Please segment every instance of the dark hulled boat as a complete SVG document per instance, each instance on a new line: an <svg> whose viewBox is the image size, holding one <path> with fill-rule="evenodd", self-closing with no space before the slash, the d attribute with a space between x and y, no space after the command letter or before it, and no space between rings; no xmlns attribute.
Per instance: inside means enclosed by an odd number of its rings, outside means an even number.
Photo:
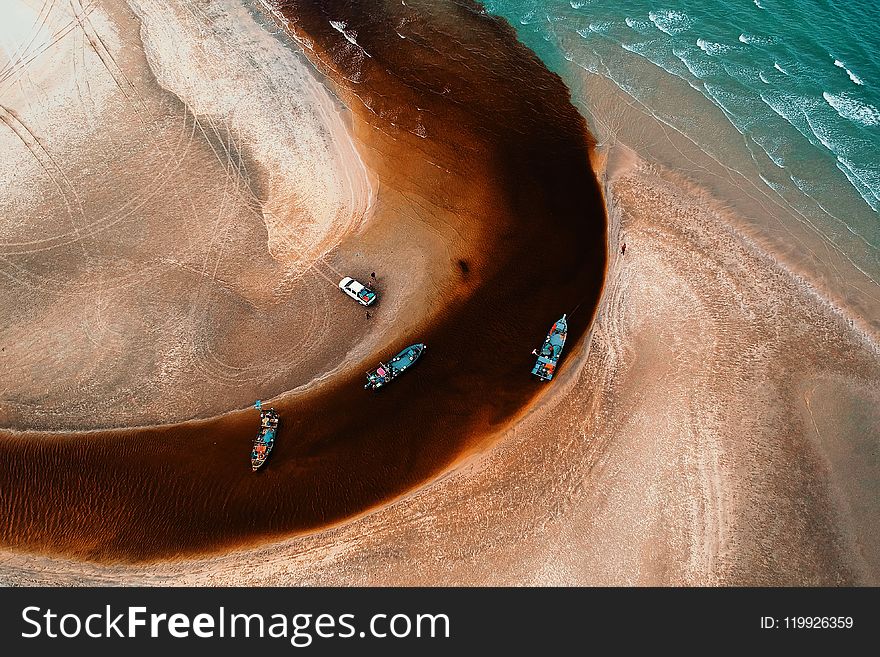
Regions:
<svg viewBox="0 0 880 657"><path fill-rule="evenodd" d="M261 423L259 432L254 441L251 456L252 470L257 471L265 462L268 458L274 446L279 423L279 419L278 412L271 408L270 409L261 411L260 416Z"/></svg>
<svg viewBox="0 0 880 657"><path fill-rule="evenodd" d="M386 363L380 362L379 366L373 370L367 373L367 382L364 387L366 389L377 389L385 385L398 376L412 365L422 354L426 348L425 344L419 343L410 346L400 352Z"/></svg>

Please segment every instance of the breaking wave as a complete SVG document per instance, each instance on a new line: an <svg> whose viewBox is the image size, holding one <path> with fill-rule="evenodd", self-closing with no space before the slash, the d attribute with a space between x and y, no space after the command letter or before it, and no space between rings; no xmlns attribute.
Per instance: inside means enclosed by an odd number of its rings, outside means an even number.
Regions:
<svg viewBox="0 0 880 657"><path fill-rule="evenodd" d="M868 127L876 126L880 125L880 110L873 106L850 97L846 94L831 94L824 91L822 95L825 100L841 117Z"/></svg>

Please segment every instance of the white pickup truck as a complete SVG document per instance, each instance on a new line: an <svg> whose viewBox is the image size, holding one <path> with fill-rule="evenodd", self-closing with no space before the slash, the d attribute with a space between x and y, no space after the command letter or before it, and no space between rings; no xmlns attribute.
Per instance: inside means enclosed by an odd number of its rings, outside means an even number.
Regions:
<svg viewBox="0 0 880 657"><path fill-rule="evenodd" d="M339 284L339 288L345 293L363 306L369 306L375 302L377 298L375 291L350 277L344 277Z"/></svg>

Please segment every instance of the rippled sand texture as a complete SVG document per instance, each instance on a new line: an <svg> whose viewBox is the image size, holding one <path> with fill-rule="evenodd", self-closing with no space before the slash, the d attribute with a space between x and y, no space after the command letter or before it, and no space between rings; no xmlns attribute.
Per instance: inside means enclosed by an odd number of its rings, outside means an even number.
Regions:
<svg viewBox="0 0 880 657"><path fill-rule="evenodd" d="M2 216L0 223L0 301L5 316L0 331L4 359L0 375L0 420L6 427L44 429L81 429L175 421L222 412L306 383L338 364L336 336L344 325L355 337L365 332L353 308L327 312L338 276L331 265L309 266L369 219L374 190L331 97L301 60L238 2L185 3L145 0L130 3L134 13L122 2L44 4L33 0L13 1L39 29L22 54L6 64L0 85Z"/></svg>
<svg viewBox="0 0 880 657"><path fill-rule="evenodd" d="M148 561L223 550L337 524L404 495L491 441L547 389L529 376L533 350L563 311L570 314L568 343L573 352L582 341L598 300L605 268L605 213L599 186L589 164L590 137L562 82L517 42L510 27L473 7L454 3L397 4L285 3L277 16L351 109L351 131L374 193L366 218L339 211L325 228L315 227L326 195L313 193L324 171L305 158L280 171L274 162L309 151L308 136L293 135L291 149L272 143L275 114L304 113L335 127L340 119L322 112L320 88L286 71L296 63L295 46L269 53L286 59L276 67L253 48L278 45L229 0L187 12L189 5L137 2L130 25L142 21L143 49L160 83L176 90L200 127L199 111L229 116L235 156L214 173L201 166L218 161L209 147L203 162L189 163L180 175L215 204L208 213L196 202L186 220L205 230L227 216L229 236L239 234L248 209L266 232L252 243L226 244L231 280L249 283L237 297L269 295L279 310L270 322L256 304L216 308L207 292L194 299L210 310L206 325L218 339L197 363L184 363L165 400L142 385L160 421L179 420L174 394L207 400L199 415L224 402L224 410L273 393L283 422L270 465L254 476L247 460L258 414L250 408L185 423L77 434L0 433L0 476L6 483L0 540L9 547L108 561ZM428 343L428 353L402 381L375 395L362 390L364 368L414 342ZM381 299L371 317L334 287L342 271L364 278L378 271ZM232 389L217 376L224 348L277 377ZM141 333L122 332L147 362L161 361L181 343L140 345ZM148 274L137 291L151 294L148 307L163 309L169 294ZM181 237L134 232L141 248L171 249ZM330 173L351 168L353 181L364 177L359 157L328 157ZM302 223L312 249L285 258L285 236L299 235ZM168 327L129 310L123 317L143 321L143 333L167 340ZM108 387L137 375L121 356ZM352 143L321 124L328 152ZM100 407L115 402L85 393L81 397L96 406L94 425L108 422ZM57 308L53 325L75 334L80 328ZM230 184L257 191L236 207ZM236 42L231 25L240 23L255 42ZM249 171L269 170L262 196ZM297 88L278 88L274 75L299 80ZM295 186L280 202L270 195L280 185ZM258 94L265 84L274 105L263 108ZM142 218L167 225L164 208ZM192 330L185 312L175 326ZM265 274L267 269L285 272L280 281ZM331 236L339 242L321 259ZM198 244L211 245L212 227ZM113 302L133 303L120 292ZM251 118L235 124L238 111ZM34 344L27 354L46 354Z"/></svg>

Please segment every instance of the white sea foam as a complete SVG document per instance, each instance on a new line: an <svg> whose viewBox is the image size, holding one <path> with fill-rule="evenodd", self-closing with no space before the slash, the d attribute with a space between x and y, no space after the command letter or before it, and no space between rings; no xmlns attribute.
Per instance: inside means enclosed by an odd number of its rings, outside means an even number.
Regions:
<svg viewBox="0 0 880 657"><path fill-rule="evenodd" d="M739 100L737 95L719 85L704 83L704 88L707 96L725 115L730 123L740 134L744 136L748 134L750 125L754 122L750 117L743 115L735 106Z"/></svg>
<svg viewBox="0 0 880 657"><path fill-rule="evenodd" d="M753 0L756 7L763 10L766 8L761 4L760 0Z"/></svg>
<svg viewBox="0 0 880 657"><path fill-rule="evenodd" d="M752 45L754 44L767 45L774 44L777 40L773 37L766 37L754 35L746 33L741 33L738 39L741 43Z"/></svg>
<svg viewBox="0 0 880 657"><path fill-rule="evenodd" d="M339 21L331 20L329 22L332 27L342 34L347 41L355 46L368 57L372 56L356 42L357 32L353 30L347 29L347 23L344 21Z"/></svg>
<svg viewBox="0 0 880 657"><path fill-rule="evenodd" d="M520 19L520 24L525 25L529 25L536 22L535 17L535 11L530 11L523 15Z"/></svg>
<svg viewBox="0 0 880 657"><path fill-rule="evenodd" d="M864 83L861 78L860 78L849 69L845 69L851 81L860 86L864 86Z"/></svg>
<svg viewBox="0 0 880 657"><path fill-rule="evenodd" d="M763 72L760 72L758 76L761 81L766 84L771 84L769 80L766 77Z"/></svg>
<svg viewBox="0 0 880 657"><path fill-rule="evenodd" d="M715 56L730 51L732 47L722 44L708 41L699 37L696 43L705 53L711 56Z"/></svg>
<svg viewBox="0 0 880 657"><path fill-rule="evenodd" d="M808 196L812 198L812 194L818 190L816 186L808 181L798 177L790 173L790 178L797 188L801 191Z"/></svg>
<svg viewBox="0 0 880 657"><path fill-rule="evenodd" d="M686 14L679 11L666 9L649 12L649 18L654 25L660 30L665 33L672 36L682 33L689 29L694 21Z"/></svg>
<svg viewBox="0 0 880 657"><path fill-rule="evenodd" d="M707 61L701 56L691 57L689 52L681 48L673 48L673 53L687 68L695 78L702 79L712 74L714 69L718 65L714 65Z"/></svg>
<svg viewBox="0 0 880 657"><path fill-rule="evenodd" d="M602 34L606 33L611 27L613 23L606 21L602 21L598 22L593 22L589 24L589 30L592 32Z"/></svg>
<svg viewBox="0 0 880 657"><path fill-rule="evenodd" d="M846 93L840 94L831 94L824 91L822 95L825 100L841 117L862 125L868 127L880 125L880 110L873 106L853 98Z"/></svg>
<svg viewBox="0 0 880 657"><path fill-rule="evenodd" d="M835 66L844 70L852 82L857 85L862 86L864 85L864 81L850 69L846 65L843 61L835 58L834 63Z"/></svg>
<svg viewBox="0 0 880 657"><path fill-rule="evenodd" d="M778 71L786 75L790 75L789 74L785 69L780 66L778 62L774 62L774 68Z"/></svg>
<svg viewBox="0 0 880 657"><path fill-rule="evenodd" d="M790 94L775 93L773 94L760 94L761 100L778 116L798 132L809 142L818 148L821 143L810 126L806 118L806 113L803 108L801 99Z"/></svg>
<svg viewBox="0 0 880 657"><path fill-rule="evenodd" d="M627 26L641 34L649 34L653 28L652 23L646 20L641 20L628 17L624 20Z"/></svg>
<svg viewBox="0 0 880 657"><path fill-rule="evenodd" d="M659 39L655 39L650 41L630 44L620 44L622 48L643 58L666 73L674 76L688 83L689 86L702 93L702 90L696 86L686 75L686 73L675 61L671 61L661 44L658 49Z"/></svg>
<svg viewBox="0 0 880 657"><path fill-rule="evenodd" d="M872 172L856 166L855 164L843 157L837 156L837 166L844 174L866 203L876 212L880 211L880 176L876 172Z"/></svg>
<svg viewBox="0 0 880 657"><path fill-rule="evenodd" d="M837 131L830 129L818 120L816 111L811 111L803 110L803 116L812 134L823 146L836 155L846 151L845 145L834 139L840 140L840 136Z"/></svg>
<svg viewBox="0 0 880 657"><path fill-rule="evenodd" d="M759 178L769 187L782 195L786 191L784 186L778 183L771 181L763 175L759 173Z"/></svg>
<svg viewBox="0 0 880 657"><path fill-rule="evenodd" d="M779 151L784 139L776 135L758 134L752 134L752 141L760 147L777 168L785 169L785 159Z"/></svg>
<svg viewBox="0 0 880 657"><path fill-rule="evenodd" d="M587 4L587 0L570 0L570 6L574 9L579 9L583 7Z"/></svg>

